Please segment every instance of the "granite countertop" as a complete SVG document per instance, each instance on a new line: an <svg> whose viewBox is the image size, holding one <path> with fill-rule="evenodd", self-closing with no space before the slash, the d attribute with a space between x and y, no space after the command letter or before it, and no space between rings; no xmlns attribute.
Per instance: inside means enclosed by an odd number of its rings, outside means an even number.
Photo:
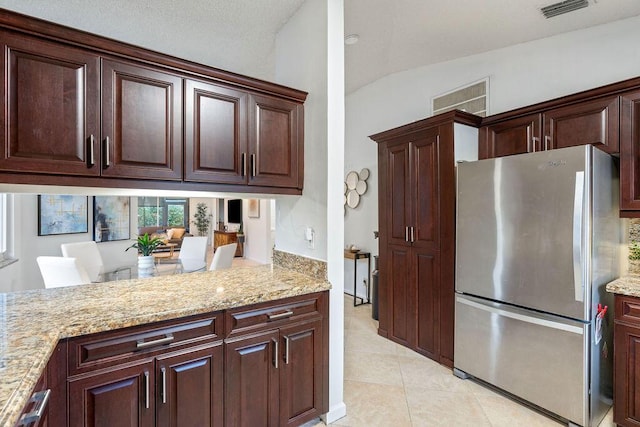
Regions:
<svg viewBox="0 0 640 427"><path fill-rule="evenodd" d="M327 281L277 266L259 266L96 284L0 294L0 426L14 425L18 418L59 339L188 316L327 290L331 287Z"/></svg>
<svg viewBox="0 0 640 427"><path fill-rule="evenodd" d="M617 279L611 282L606 285L606 289L608 292L625 295L629 296L640 297L640 275L629 275Z"/></svg>

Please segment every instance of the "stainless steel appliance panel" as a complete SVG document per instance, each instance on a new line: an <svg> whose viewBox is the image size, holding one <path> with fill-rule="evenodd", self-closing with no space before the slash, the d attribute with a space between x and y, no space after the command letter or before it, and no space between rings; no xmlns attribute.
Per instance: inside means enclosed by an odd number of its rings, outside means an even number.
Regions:
<svg viewBox="0 0 640 427"><path fill-rule="evenodd" d="M589 246L590 217L585 210L589 205L590 169L588 165L591 147L573 147L561 149L458 164L458 188L456 266L456 291L514 304L568 317L588 321L588 298L584 286L588 279L584 261L587 256L584 248Z"/></svg>
<svg viewBox="0 0 640 427"><path fill-rule="evenodd" d="M580 425L587 425L588 416L587 357L584 337L590 325L579 322L541 314L531 311L467 296L456 295L455 367L478 378Z"/></svg>

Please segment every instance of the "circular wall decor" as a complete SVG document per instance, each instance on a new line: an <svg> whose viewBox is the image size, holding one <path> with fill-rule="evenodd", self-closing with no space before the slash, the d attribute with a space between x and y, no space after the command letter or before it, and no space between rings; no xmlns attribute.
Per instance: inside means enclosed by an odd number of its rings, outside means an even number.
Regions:
<svg viewBox="0 0 640 427"><path fill-rule="evenodd" d="M366 181L370 177L370 172L368 168L362 168L359 174L355 171L351 171L347 173L344 184L344 195L343 199L345 212L345 216L346 214L347 207L354 209L359 205L360 197L365 194L368 188Z"/></svg>

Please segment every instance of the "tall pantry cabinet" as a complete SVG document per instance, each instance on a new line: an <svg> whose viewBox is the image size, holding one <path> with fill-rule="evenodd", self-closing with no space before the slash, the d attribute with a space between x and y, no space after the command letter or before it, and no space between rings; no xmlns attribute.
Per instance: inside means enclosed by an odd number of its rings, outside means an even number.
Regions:
<svg viewBox="0 0 640 427"><path fill-rule="evenodd" d="M478 128L481 118L464 112L453 111L370 136L378 145L379 195L380 280L379 285L379 334L448 366L453 366L455 229L455 165L457 161L478 159Z"/></svg>

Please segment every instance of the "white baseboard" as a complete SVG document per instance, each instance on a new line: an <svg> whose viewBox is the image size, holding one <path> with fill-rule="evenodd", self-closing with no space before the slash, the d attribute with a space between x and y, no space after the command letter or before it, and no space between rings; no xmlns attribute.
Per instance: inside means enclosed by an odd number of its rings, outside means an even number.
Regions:
<svg viewBox="0 0 640 427"><path fill-rule="evenodd" d="M329 412L325 414L321 417L323 421L327 425L336 421L346 416L347 412L346 411L346 406L343 401L339 403L330 408Z"/></svg>

